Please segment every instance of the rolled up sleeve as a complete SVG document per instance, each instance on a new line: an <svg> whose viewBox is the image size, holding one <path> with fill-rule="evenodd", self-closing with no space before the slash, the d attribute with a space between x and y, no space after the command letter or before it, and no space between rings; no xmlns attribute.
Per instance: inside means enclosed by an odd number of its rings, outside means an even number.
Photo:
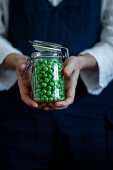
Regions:
<svg viewBox="0 0 113 170"><path fill-rule="evenodd" d="M17 81L16 70L4 68L0 67L0 91L5 90L7 90L11 88L15 83ZM0 64L2 64L2 63L6 57L8 55L12 53L17 53L22 54L20 51L15 48L5 39L1 37L0 38Z"/></svg>
<svg viewBox="0 0 113 170"><path fill-rule="evenodd" d="M88 92L94 95L96 95L100 94L105 87L113 80L113 2L112 0L108 0L110 1L107 1L106 7L103 14L102 21L102 29L100 38L100 42L96 43L95 46L80 53L81 54L89 54L95 58L97 62L98 66L98 71L86 70L82 70L80 73L82 79L86 87Z"/></svg>

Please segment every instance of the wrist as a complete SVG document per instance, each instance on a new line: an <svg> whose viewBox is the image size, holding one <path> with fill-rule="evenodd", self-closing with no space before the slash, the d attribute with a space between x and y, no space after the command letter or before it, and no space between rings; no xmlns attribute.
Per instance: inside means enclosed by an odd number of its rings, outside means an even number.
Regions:
<svg viewBox="0 0 113 170"><path fill-rule="evenodd" d="M94 70L98 70L98 66L97 62L94 57L88 54L84 54L86 55L81 55L77 56L79 60L79 64L80 70L89 69Z"/></svg>
<svg viewBox="0 0 113 170"><path fill-rule="evenodd" d="M17 63L19 59L23 57L23 56L17 53L12 53L8 55L7 55L2 64L2 67L7 68L16 69Z"/></svg>

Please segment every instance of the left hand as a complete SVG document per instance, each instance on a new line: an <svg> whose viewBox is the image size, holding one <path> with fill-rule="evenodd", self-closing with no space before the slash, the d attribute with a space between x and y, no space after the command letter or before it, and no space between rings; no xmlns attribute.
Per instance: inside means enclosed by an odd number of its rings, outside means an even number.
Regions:
<svg viewBox="0 0 113 170"><path fill-rule="evenodd" d="M73 103L75 95L77 83L79 75L80 70L92 70L96 71L98 70L98 66L97 62L94 57L88 54L83 54L85 55L80 55L76 57L74 56L72 56L65 61L64 64L64 72L66 88L66 99L64 101L60 101L53 104L51 103L44 107L45 110L55 110L67 108L69 105Z"/></svg>
<svg viewBox="0 0 113 170"><path fill-rule="evenodd" d="M53 103L48 103L48 106L46 106L45 105L44 110L55 110L67 108L69 105L73 103L75 95L76 88L79 75L80 70L79 59L77 57L73 56L71 56L71 57L67 59L64 63L64 70L65 82L66 88L65 86L66 94L66 99L63 101L61 101Z"/></svg>

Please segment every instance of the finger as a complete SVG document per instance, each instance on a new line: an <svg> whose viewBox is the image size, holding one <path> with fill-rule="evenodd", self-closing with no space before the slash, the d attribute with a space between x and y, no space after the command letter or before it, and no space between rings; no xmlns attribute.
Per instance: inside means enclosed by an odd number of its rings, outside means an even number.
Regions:
<svg viewBox="0 0 113 170"><path fill-rule="evenodd" d="M78 58L74 56L72 56L68 58L64 63L64 75L67 77L69 77L74 71L79 69L79 65Z"/></svg>
<svg viewBox="0 0 113 170"><path fill-rule="evenodd" d="M68 96L66 99L66 100L55 103L55 106L59 107L58 106L64 107L68 106L73 103L73 97L72 96Z"/></svg>
<svg viewBox="0 0 113 170"><path fill-rule="evenodd" d="M54 103L48 103L48 106L53 107L54 107Z"/></svg>
<svg viewBox="0 0 113 170"><path fill-rule="evenodd" d="M46 106L47 109L50 110L48 109L57 110L67 108L69 106L62 107L58 106L57 108L55 105L55 103L48 103L48 106Z"/></svg>
<svg viewBox="0 0 113 170"><path fill-rule="evenodd" d="M27 65L28 64L21 64L23 65L19 65L21 66L19 67L17 72L18 78L18 79L23 81L23 82L30 79L30 73L28 69L27 72L25 72L22 76L21 74L22 70L24 70Z"/></svg>
<svg viewBox="0 0 113 170"><path fill-rule="evenodd" d="M34 101L27 95L22 95L21 97L23 102L25 102L28 106L36 108L38 108L38 103Z"/></svg>
<svg viewBox="0 0 113 170"><path fill-rule="evenodd" d="M48 105L44 103L40 103L39 105L38 103L38 109L42 109L44 107Z"/></svg>
<svg viewBox="0 0 113 170"><path fill-rule="evenodd" d="M71 76L67 79L66 86L66 99L64 101L60 101L55 103L55 106L60 106L65 107L73 103L75 95L75 91L78 79L79 73L78 69L77 71L74 71Z"/></svg>
<svg viewBox="0 0 113 170"><path fill-rule="evenodd" d="M17 66L17 71L18 79L25 80L26 80L31 77L29 75L28 73L29 72L27 72L21 76L21 72L24 71L22 70L26 68L24 67L26 67L28 63L27 58L29 57L26 56L24 56L18 61Z"/></svg>
<svg viewBox="0 0 113 170"><path fill-rule="evenodd" d="M44 110L58 110L65 109L69 106L63 107L52 107L46 106L48 107L44 107Z"/></svg>

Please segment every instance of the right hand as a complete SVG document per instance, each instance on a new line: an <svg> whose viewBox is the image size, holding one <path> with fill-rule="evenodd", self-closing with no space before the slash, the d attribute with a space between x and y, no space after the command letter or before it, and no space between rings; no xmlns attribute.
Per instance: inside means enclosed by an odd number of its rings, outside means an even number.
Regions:
<svg viewBox="0 0 113 170"><path fill-rule="evenodd" d="M26 103L28 106L40 109L44 107L45 106L47 105L43 103L44 104L39 104L32 99L32 94L31 79L29 70L23 75L21 77L21 71L26 67L27 63L27 58L26 56L22 56L18 58L16 66L16 70L18 79L18 84L19 88L22 101Z"/></svg>

